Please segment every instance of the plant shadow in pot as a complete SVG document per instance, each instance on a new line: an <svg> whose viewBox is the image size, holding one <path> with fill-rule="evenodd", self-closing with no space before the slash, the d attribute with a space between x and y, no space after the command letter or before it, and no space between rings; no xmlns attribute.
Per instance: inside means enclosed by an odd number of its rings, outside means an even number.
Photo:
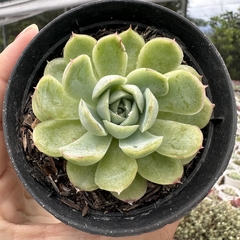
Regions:
<svg viewBox="0 0 240 240"><path fill-rule="evenodd" d="M49 23L28 46L20 58L13 72L9 82L5 99L3 119L5 137L10 157L19 177L26 188L38 202L58 219L76 228L90 233L113 236L123 236L140 234L158 229L182 217L198 204L207 194L216 181L221 175L227 166L235 142L236 122L235 100L230 78L225 65L218 52L209 40L197 28L182 16L160 6L150 3L134 1L101 1L84 5L71 10ZM119 212L105 213L98 211L90 210L86 216L82 217L80 213L62 202L56 194L52 196L44 185L32 177L33 170L26 157L20 140L21 114L30 94L42 75L47 62L54 58L61 56L63 47L72 33L96 34L99 29L115 30L130 27L138 26L138 30L146 33L149 26L161 36L173 37L180 44L185 54L184 59L187 63L195 68L203 77L204 84L209 86L206 90L209 98L215 105L212 119L208 125L203 131L204 135L204 148L194 161L189 175L183 180L184 184L179 186L168 195L142 208L132 210L125 214Z"/></svg>

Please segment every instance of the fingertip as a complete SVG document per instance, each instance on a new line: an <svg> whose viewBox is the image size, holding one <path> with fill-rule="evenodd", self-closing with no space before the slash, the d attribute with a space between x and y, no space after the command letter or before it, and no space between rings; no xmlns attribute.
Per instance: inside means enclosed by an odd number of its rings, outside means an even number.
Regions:
<svg viewBox="0 0 240 240"><path fill-rule="evenodd" d="M24 29L19 33L15 39L15 40L24 35L28 32L32 32L31 33L36 35L39 31L39 29L37 25L36 24L32 24L30 25Z"/></svg>
<svg viewBox="0 0 240 240"><path fill-rule="evenodd" d="M37 34L39 32L38 28L36 24L32 24L26 28L17 36L13 42L6 47L0 55L0 79L7 82L13 68L21 54L25 48L29 43Z"/></svg>

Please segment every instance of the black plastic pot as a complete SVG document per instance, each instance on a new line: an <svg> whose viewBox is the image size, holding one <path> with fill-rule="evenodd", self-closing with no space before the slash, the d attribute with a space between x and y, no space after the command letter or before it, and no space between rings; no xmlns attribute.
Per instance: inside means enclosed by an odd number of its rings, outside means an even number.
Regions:
<svg viewBox="0 0 240 240"><path fill-rule="evenodd" d="M135 235L155 230L175 221L183 216L196 206L206 195L225 169L230 158L235 141L236 121L235 100L230 77L224 63L217 50L204 34L194 25L185 18L174 12L155 4L128 0L122 1L112 1L99 1L80 6L60 16L45 27L29 45L20 58L13 72L8 85L4 103L3 120L5 137L9 155L19 177L26 188L37 201L48 211L63 222L76 228L90 233L113 236ZM46 64L46 60L50 60L62 51L62 47L69 38L72 32L79 33L92 33L106 25L116 29L116 26L129 26L130 24L139 26L144 29L150 26L158 30L158 32L167 36L176 38L180 42L189 61L203 76L203 83L208 85L207 94L215 106L212 119L207 128L205 146L198 163L194 170L181 187L168 196L149 206L136 210L132 210L127 216L119 213L106 213L90 211L87 216L81 217L80 213L63 204L57 198L49 197L49 192L40 184L33 179L29 173L31 169L25 157L19 137L19 122L22 106L28 95L42 75L43 69Z"/></svg>

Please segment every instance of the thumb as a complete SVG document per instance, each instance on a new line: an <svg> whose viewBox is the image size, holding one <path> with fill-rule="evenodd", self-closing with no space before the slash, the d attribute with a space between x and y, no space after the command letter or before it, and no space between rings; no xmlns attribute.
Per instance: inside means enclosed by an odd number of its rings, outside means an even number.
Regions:
<svg viewBox="0 0 240 240"><path fill-rule="evenodd" d="M24 49L27 45L39 31L37 25L33 24L28 27L24 29L10 45L8 45L0 55L0 125L2 120L2 109L3 99L5 92L7 82L14 67L17 61ZM2 125L1 125L0 126L0 130L2 129Z"/></svg>
<svg viewBox="0 0 240 240"><path fill-rule="evenodd" d="M36 24L32 24L23 30L10 45L8 45L0 55L0 80L3 81L7 82L8 79L11 73L13 68L21 54L24 49L27 45L39 31L37 26Z"/></svg>

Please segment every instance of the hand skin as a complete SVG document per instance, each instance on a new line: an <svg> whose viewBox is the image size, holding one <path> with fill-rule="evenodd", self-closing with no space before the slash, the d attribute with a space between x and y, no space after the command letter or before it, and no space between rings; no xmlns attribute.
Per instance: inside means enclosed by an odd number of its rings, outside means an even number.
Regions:
<svg viewBox="0 0 240 240"><path fill-rule="evenodd" d="M13 240L34 240L38 239L45 240L50 240L54 239L65 240L69 239L72 240L107 240L111 239L136 240L172 240L176 231L179 221L168 225L157 231L137 236L115 238L88 234L73 228L62 223L51 215L38 204L29 194L25 189L18 178L10 162L5 145L3 136L2 115L3 99L8 79L15 64L21 53L30 41L38 32L37 25L33 24L21 32L17 37L0 55L0 137L0 239Z"/></svg>

